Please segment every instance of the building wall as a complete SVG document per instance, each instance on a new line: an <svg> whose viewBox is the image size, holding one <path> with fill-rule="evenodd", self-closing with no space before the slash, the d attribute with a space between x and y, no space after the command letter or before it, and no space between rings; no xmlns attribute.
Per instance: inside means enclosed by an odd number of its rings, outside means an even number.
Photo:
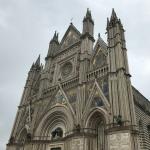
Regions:
<svg viewBox="0 0 150 150"><path fill-rule="evenodd" d="M135 107L136 115L137 123L139 132L139 136L140 146L141 150L149 150L150 148L150 131L148 131L148 125L150 125L150 115L147 114L138 106Z"/></svg>

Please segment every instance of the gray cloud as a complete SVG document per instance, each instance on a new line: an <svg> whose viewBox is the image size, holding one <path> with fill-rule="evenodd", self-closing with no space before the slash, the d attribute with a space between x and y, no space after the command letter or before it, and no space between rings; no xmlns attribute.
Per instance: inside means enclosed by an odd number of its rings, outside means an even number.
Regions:
<svg viewBox="0 0 150 150"><path fill-rule="evenodd" d="M106 27L106 18L110 16L112 7L114 7L118 15L121 19L126 30L126 38L128 50L129 62L133 85L143 93L146 97L150 99L149 91L150 87L150 50L149 51L150 32L149 28L150 24L150 9L149 11L150 2L146 0L136 0L132 1L128 0L118 0L114 1L106 0L68 0L20 0L0 0L0 57L1 55L0 64L1 69L0 80L0 93L1 97L0 114L0 149L4 150L12 128L13 123L20 100L22 92L24 86L28 71L33 61L35 60L39 53L41 53L44 63L44 58L47 54L48 44L55 30L59 31L61 39L69 24L72 17L74 25L81 31L82 29L82 19L85 14L86 8L90 8L95 22L95 39L99 31L106 41L105 29Z"/></svg>

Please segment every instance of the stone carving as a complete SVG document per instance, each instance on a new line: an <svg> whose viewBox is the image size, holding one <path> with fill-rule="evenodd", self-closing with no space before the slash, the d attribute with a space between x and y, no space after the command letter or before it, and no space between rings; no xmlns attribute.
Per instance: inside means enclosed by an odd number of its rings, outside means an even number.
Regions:
<svg viewBox="0 0 150 150"><path fill-rule="evenodd" d="M95 59L94 64L96 68L99 67L101 67L105 65L106 63L106 57L101 51L101 53L97 55Z"/></svg>
<svg viewBox="0 0 150 150"><path fill-rule="evenodd" d="M52 139L54 139L61 138L63 135L63 130L59 127L57 128L53 131L52 130L51 136L52 134Z"/></svg>
<svg viewBox="0 0 150 150"><path fill-rule="evenodd" d="M67 91L68 90L65 91L68 98L69 102L74 110L76 114L76 107L77 93L77 89L75 88L72 89Z"/></svg>
<svg viewBox="0 0 150 150"><path fill-rule="evenodd" d="M77 93L76 89L72 89L68 91L66 91L70 104L71 103L77 102L76 101L77 97Z"/></svg>
<svg viewBox="0 0 150 150"><path fill-rule="evenodd" d="M65 98L62 92L59 90L56 95L55 97L57 102L56 103L64 104L65 102Z"/></svg>
<svg viewBox="0 0 150 150"><path fill-rule="evenodd" d="M68 62L64 64L61 69L61 73L62 77L65 77L69 75L72 71L73 67L71 62Z"/></svg>
<svg viewBox="0 0 150 150"><path fill-rule="evenodd" d="M122 126L123 125L122 116L120 115L116 116L114 116L113 120L114 118L114 123L115 123L120 126Z"/></svg>
<svg viewBox="0 0 150 150"><path fill-rule="evenodd" d="M128 133L119 133L115 134L109 135L110 146L110 150L131 150L130 143L130 134Z"/></svg>
<svg viewBox="0 0 150 150"><path fill-rule="evenodd" d="M83 139L73 139L72 142L72 149L70 150L83 150L83 146L84 144Z"/></svg>
<svg viewBox="0 0 150 150"><path fill-rule="evenodd" d="M97 97L94 97L92 105L94 107L95 106L96 107L100 107L104 105L103 101L102 100L99 96L95 96Z"/></svg>

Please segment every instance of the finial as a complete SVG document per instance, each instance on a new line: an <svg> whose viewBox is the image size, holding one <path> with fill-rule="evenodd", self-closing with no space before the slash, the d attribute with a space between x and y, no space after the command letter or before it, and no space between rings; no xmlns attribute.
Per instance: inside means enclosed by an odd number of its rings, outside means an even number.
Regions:
<svg viewBox="0 0 150 150"><path fill-rule="evenodd" d="M35 67L34 62L33 63L31 67L31 70Z"/></svg>
<svg viewBox="0 0 150 150"><path fill-rule="evenodd" d="M117 16L115 11L113 7L112 9L111 20L113 19L117 19Z"/></svg>
<svg viewBox="0 0 150 150"><path fill-rule="evenodd" d="M57 33L56 35L57 41L58 39L59 33Z"/></svg>
<svg viewBox="0 0 150 150"><path fill-rule="evenodd" d="M35 66L40 66L40 53L35 63Z"/></svg>
<svg viewBox="0 0 150 150"><path fill-rule="evenodd" d="M71 18L71 20L70 24L72 25L73 18Z"/></svg>
<svg viewBox="0 0 150 150"><path fill-rule="evenodd" d="M51 44L53 41L58 42L58 34L56 30L55 29L54 35L50 42Z"/></svg>
<svg viewBox="0 0 150 150"><path fill-rule="evenodd" d="M56 40L57 38L57 36L56 29L53 37L53 40Z"/></svg>
<svg viewBox="0 0 150 150"><path fill-rule="evenodd" d="M92 18L91 11L90 12L89 8L87 8L87 11L85 16L84 17L83 22L86 22L88 19L94 26L94 22Z"/></svg>
<svg viewBox="0 0 150 150"><path fill-rule="evenodd" d="M87 8L86 17L87 18L91 18L91 10L90 12L89 8Z"/></svg>
<svg viewBox="0 0 150 150"><path fill-rule="evenodd" d="M108 16L107 18L107 25L106 30L109 26L109 22L110 24Z"/></svg>
<svg viewBox="0 0 150 150"><path fill-rule="evenodd" d="M107 25L109 25L109 18L107 16Z"/></svg>
<svg viewBox="0 0 150 150"><path fill-rule="evenodd" d="M98 38L100 38L100 33L98 33Z"/></svg>

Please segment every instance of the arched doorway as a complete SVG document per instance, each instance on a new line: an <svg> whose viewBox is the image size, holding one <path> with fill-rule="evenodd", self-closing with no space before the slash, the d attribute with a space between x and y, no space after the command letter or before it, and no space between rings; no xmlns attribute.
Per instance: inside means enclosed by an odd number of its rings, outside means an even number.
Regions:
<svg viewBox="0 0 150 150"><path fill-rule="evenodd" d="M93 146L90 145L89 148L90 146L89 150L105 150L107 145L106 135L105 132L106 122L106 118L105 118L103 113L102 112L98 110L95 110L91 112L87 120L86 127L89 128L94 129L96 132L96 136L92 143Z"/></svg>
<svg viewBox="0 0 150 150"><path fill-rule="evenodd" d="M45 141L50 140L51 142L46 144L42 144L42 143L37 146L36 144L35 147L40 150L41 149L46 149L46 148L50 150L64 150L65 144L64 139L66 135L65 133L69 131L74 128L73 127L74 119L72 114L70 110L68 107L60 105L57 105L49 110L44 114L37 127L34 134L34 139L39 140Z"/></svg>

